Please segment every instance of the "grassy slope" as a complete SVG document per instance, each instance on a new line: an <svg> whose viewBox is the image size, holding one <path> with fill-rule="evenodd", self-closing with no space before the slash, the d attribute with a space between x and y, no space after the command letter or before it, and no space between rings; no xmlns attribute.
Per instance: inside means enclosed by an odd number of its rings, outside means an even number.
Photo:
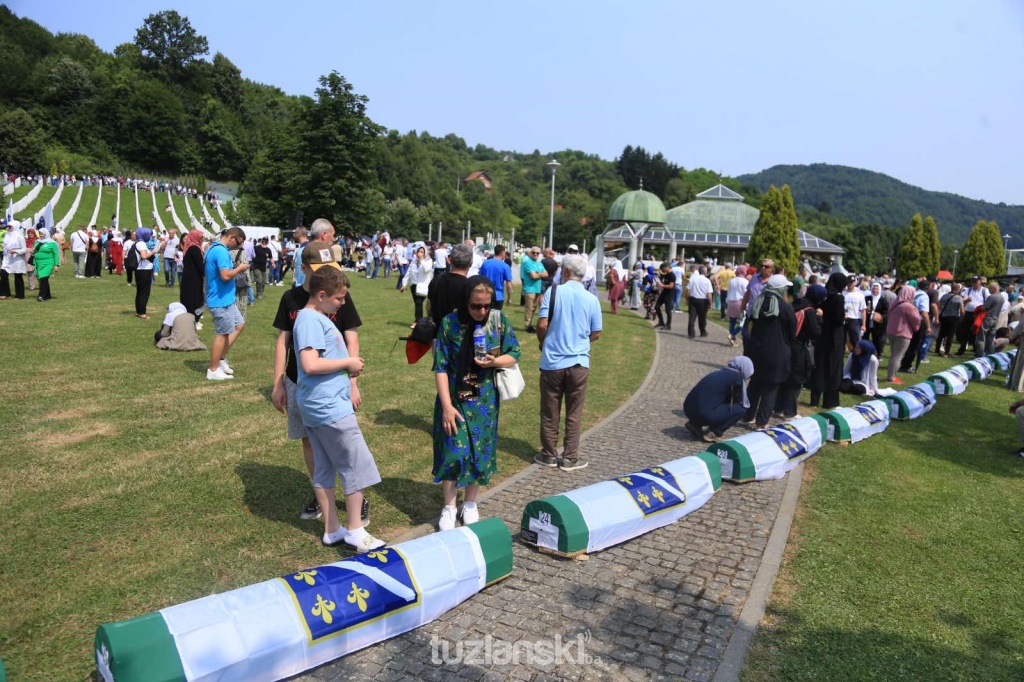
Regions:
<svg viewBox="0 0 1024 682"><path fill-rule="evenodd" d="M50 185L44 185L38 196L23 209L15 214L15 218L19 220L31 220L37 211L41 210L56 192L57 188Z"/></svg>
<svg viewBox="0 0 1024 682"><path fill-rule="evenodd" d="M883 679L926 680L951 679L1004 680L1024 678L1024 639L1019 624L1024 621L1024 558L1020 553L1024 515L1024 464L1009 454L1019 448L1015 424L1005 408L1018 396L1001 388L1001 371L984 383L972 383L964 395L940 398L932 412L913 422L894 422L886 432L845 449L830 444L809 464L787 555L765 619L760 626L743 678L748 682L768 680ZM921 370L939 371L953 363L935 357Z"/></svg>
<svg viewBox="0 0 1024 682"><path fill-rule="evenodd" d="M131 316L134 291L119 277L74 281L63 273L53 280L54 302L5 302L0 320L8 376L17 378L18 399L0 401L0 422L6 426L0 448L0 535L5 541L0 557L0 650L14 680L82 680L91 671L91 640L97 625L337 559L339 552L319 546L320 522L299 521L298 512L311 495L298 444L285 440L285 419L268 404L275 330L270 325L283 287L268 287L268 299L250 310L249 324L231 357L239 378L227 384L205 381L206 353L163 353L152 348L152 333L176 290L154 285L148 324ZM367 370L361 382L366 402L358 417L384 480L370 491L374 532L387 539L438 514L441 491L430 481L433 382L428 359L407 366L401 342L391 355L395 338L407 333L413 310L410 296L393 291L394 280L356 278L352 289L364 323L360 333ZM606 318L606 331L596 348L584 424L590 426L634 392L646 374L655 344L648 322L626 315ZM536 378L539 354L533 337L522 338L522 367L529 386L521 398L503 407L499 445L501 478L525 468L539 446ZM523 309L512 306L510 318L521 329ZM212 324L200 334L209 343Z"/></svg>

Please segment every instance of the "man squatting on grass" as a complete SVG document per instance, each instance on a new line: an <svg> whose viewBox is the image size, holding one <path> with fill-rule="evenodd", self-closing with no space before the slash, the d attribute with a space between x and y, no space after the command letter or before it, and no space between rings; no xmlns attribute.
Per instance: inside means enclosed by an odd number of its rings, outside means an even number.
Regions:
<svg viewBox="0 0 1024 682"><path fill-rule="evenodd" d="M364 370L363 358L349 356L342 334L330 319L344 303L349 283L347 276L335 265L318 269L309 275L309 301L296 317L292 333L294 350L298 357L298 379L297 402L314 455L314 490L322 511L325 531L321 542L326 546L335 546L343 542L363 553L384 546L385 542L368 534L360 518L364 497L363 490L382 481L374 459L358 426L350 396L350 376L356 377ZM335 480L340 475L342 479L346 510L347 528L340 525L335 504ZM315 243L304 248L304 257L317 252L323 260L334 262L329 246Z"/></svg>
<svg viewBox="0 0 1024 682"><path fill-rule="evenodd" d="M304 242L296 275L302 274L301 285L291 288L282 295L273 325L279 332L275 347L272 401L275 408L287 415L287 435L290 440L301 440L304 459L311 481L314 476L314 460L312 447L302 420L297 401L297 389L298 375L296 354L292 350L292 333L296 317L309 301L309 276L324 266L340 269L330 250L335 227L323 218L313 223L313 230L325 241ZM349 355L359 357L358 329L362 324L350 292L335 314L328 316L342 335ZM322 511L315 496L300 513L300 518L306 520L320 519ZM350 375L350 400L355 410L362 405L356 378ZM360 516L365 526L369 520L369 503L364 500Z"/></svg>
<svg viewBox="0 0 1024 682"><path fill-rule="evenodd" d="M208 380L221 380L232 379L233 372L227 361L228 351L244 328L244 321L236 304L236 291L235 276L248 270L250 264L242 263L234 267L229 250L241 248L245 241L245 234L241 228L233 227L223 232L218 240L214 241L206 254L205 271L206 289L205 304L214 321L215 335L211 348L211 356L207 376Z"/></svg>

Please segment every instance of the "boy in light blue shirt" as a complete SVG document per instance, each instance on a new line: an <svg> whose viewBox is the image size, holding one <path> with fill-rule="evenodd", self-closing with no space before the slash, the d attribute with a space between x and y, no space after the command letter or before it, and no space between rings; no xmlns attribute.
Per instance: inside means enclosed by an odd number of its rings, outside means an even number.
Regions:
<svg viewBox="0 0 1024 682"><path fill-rule="evenodd" d="M350 397L350 377L357 377L364 368L363 358L349 358L344 338L329 318L343 305L349 284L348 278L333 261L314 271L309 280L309 301L296 317L292 333L295 354L298 359L297 403L314 455L314 490L323 515L325 531L321 542L326 546L334 546L344 542L363 552L380 548L386 543L368 534L361 520L364 489L381 481L376 465L357 423ZM347 516L347 529L340 525L335 504L335 478L341 475Z"/></svg>

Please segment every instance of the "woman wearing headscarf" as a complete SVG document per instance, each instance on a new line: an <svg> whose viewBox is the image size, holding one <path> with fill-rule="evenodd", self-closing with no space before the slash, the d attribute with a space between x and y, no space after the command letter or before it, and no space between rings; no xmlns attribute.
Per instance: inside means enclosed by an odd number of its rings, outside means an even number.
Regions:
<svg viewBox="0 0 1024 682"><path fill-rule="evenodd" d="M455 527L457 488L465 488L465 500L462 511L463 524L470 524L480 519L476 501L480 486L489 484L490 477L497 469L497 442L500 402L494 375L496 369L510 367L520 358L520 348L508 318L500 310L491 315L495 288L486 276L477 275L466 280L466 297L461 299L457 310L443 318L435 341L434 368L437 391L433 421L434 462L432 471L434 482L442 484L444 504L438 528L445 530ZM482 359L475 356L473 335L477 326L485 328L487 353Z"/></svg>
<svg viewBox="0 0 1024 682"><path fill-rule="evenodd" d="M848 358L844 368L841 392L853 395L864 395L875 396L878 390L877 375L879 364L875 346L872 342L862 339L854 348Z"/></svg>
<svg viewBox="0 0 1024 682"><path fill-rule="evenodd" d="M750 334L745 346L745 352L754 364L754 373L750 383L749 400L750 404L744 417L745 422L754 421L756 428L766 428L774 410L779 389L790 376L791 368L791 348L795 341L796 321L792 306L785 299L786 290L793 284L783 275L777 274L770 277L761 293L754 302L750 313L751 321Z"/></svg>
<svg viewBox="0 0 1024 682"><path fill-rule="evenodd" d="M102 245L100 235L94 224L87 230L85 276L87 278L100 278L102 270Z"/></svg>
<svg viewBox="0 0 1024 682"><path fill-rule="evenodd" d="M49 231L45 228L38 228L38 236L33 247L33 262L39 285L39 293L37 300L41 302L52 299L49 279L52 274L59 272L60 254L59 248L56 242L49 238Z"/></svg>
<svg viewBox="0 0 1024 682"><path fill-rule="evenodd" d="M618 307L625 289L626 284L621 272L621 261L616 261L615 265L608 269L606 276L606 284L608 288L608 301L609 299L612 314L618 315Z"/></svg>
<svg viewBox="0 0 1024 682"><path fill-rule="evenodd" d="M154 340L156 347L163 350L184 351L204 351L208 349L197 335L194 318L190 315L182 304L178 302L172 302L168 307L168 311L164 318L160 329L156 332Z"/></svg>
<svg viewBox="0 0 1024 682"><path fill-rule="evenodd" d="M877 351L876 356L880 358L884 349L885 337L885 317L888 311L888 301L882 294L882 286L880 282L876 281L871 284L870 293L866 296L867 310L867 323L868 327L866 336L872 343Z"/></svg>
<svg viewBox="0 0 1024 682"><path fill-rule="evenodd" d="M816 407L820 404L826 409L832 409L839 406L839 391L842 377L845 343L845 299L843 293L847 285L847 277L841 273L835 272L829 278L825 287L825 296L819 305L821 320L821 333L815 348L815 364L810 385L810 405ZM808 295L812 296L811 291L816 284L808 288ZM815 296L820 296L820 290L816 290Z"/></svg>
<svg viewBox="0 0 1024 682"><path fill-rule="evenodd" d="M824 289L811 291L812 287L807 287L804 296L796 298L792 304L796 324L795 339L791 346L791 367L789 376L780 388L774 412L787 420L798 416L797 404L800 391L811 380L814 366L813 356L814 346L821 334L821 329L816 307L824 298Z"/></svg>
<svg viewBox="0 0 1024 682"><path fill-rule="evenodd" d="M731 359L725 369L718 370L705 376L692 388L685 399L683 409L688 421L685 424L686 429L697 439L713 443L723 437L724 433L741 419L750 405L747 394L747 383L754 372L754 366L750 359L744 356L739 356Z"/></svg>
<svg viewBox="0 0 1024 682"><path fill-rule="evenodd" d="M2 240L3 250L0 266L0 299L7 299L11 297L9 275L13 275L15 284L14 299L25 299L25 275L27 271L27 266L26 262L28 249L25 238L20 229L16 229L12 221L7 228Z"/></svg>
<svg viewBox="0 0 1024 682"><path fill-rule="evenodd" d="M198 229L187 232L183 241L184 250L182 272L180 280L180 301L185 307L188 312L194 316L194 321L198 324L205 304L204 283L204 255L202 246L204 233Z"/></svg>
<svg viewBox="0 0 1024 682"><path fill-rule="evenodd" d="M638 259L634 264L629 274L629 287L630 299L629 301L630 309L635 311L640 309L642 294L642 284L645 273L644 265L642 261Z"/></svg>
<svg viewBox="0 0 1024 682"><path fill-rule="evenodd" d="M110 233L110 259L114 268L114 273L119 276L123 273L124 248L124 236L121 231L115 228L111 228Z"/></svg>
<svg viewBox="0 0 1024 682"><path fill-rule="evenodd" d="M414 303L414 327L416 321L423 317L423 304L426 299L430 283L433 277L433 260L427 256L426 247L421 245L416 250L413 262L409 264L401 281L400 291L404 291L407 287L411 286L411 292Z"/></svg>
<svg viewBox="0 0 1024 682"><path fill-rule="evenodd" d="M890 309L888 316L887 328L887 336L891 349L891 354L888 366L887 381L898 385L904 383L895 375L915 333L921 324L921 315L913 301L915 292L914 287L907 285L902 285L897 293L897 299Z"/></svg>
<svg viewBox="0 0 1024 682"><path fill-rule="evenodd" d="M148 320L147 307L153 282L155 261L163 247L163 241L151 246L149 241L153 239L153 231L149 228L141 227L136 230L136 240L135 247L139 260L135 275L136 280L135 311L136 316L142 319Z"/></svg>
<svg viewBox="0 0 1024 682"><path fill-rule="evenodd" d="M747 277L748 269L745 264L741 264L736 270L736 276L731 279L726 292L725 305L729 320L729 333L728 338L731 345L736 346L736 336L741 330L740 320L743 312L743 299L747 291L749 281Z"/></svg>
<svg viewBox="0 0 1024 682"><path fill-rule="evenodd" d="M658 297L658 290L656 284L658 280L654 265L648 265L646 274L642 280L643 292L643 305L645 309L645 319L655 319L655 307Z"/></svg>

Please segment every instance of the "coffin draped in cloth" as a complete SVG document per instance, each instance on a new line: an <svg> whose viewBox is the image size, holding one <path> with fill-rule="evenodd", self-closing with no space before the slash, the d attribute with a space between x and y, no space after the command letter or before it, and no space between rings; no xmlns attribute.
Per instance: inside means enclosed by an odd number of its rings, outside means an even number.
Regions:
<svg viewBox="0 0 1024 682"><path fill-rule="evenodd" d="M721 485L719 459L707 452L675 460L637 472L528 503L522 515L520 538L525 542L553 553L571 556L599 551L674 522L702 506Z"/></svg>
<svg viewBox="0 0 1024 682"><path fill-rule="evenodd" d="M994 368L1003 371L1008 370L1011 365L1013 358L1008 352L999 352L986 356L986 358Z"/></svg>
<svg viewBox="0 0 1024 682"><path fill-rule="evenodd" d="M851 443L855 443L881 432L888 428L890 421L890 408L883 400L870 400L851 407L840 407L830 411L819 413L828 423L826 438L830 441L847 441Z"/></svg>
<svg viewBox="0 0 1024 682"><path fill-rule="evenodd" d="M915 419L927 413L934 407L936 400L936 395L932 384L926 381L898 392L883 399L889 404L891 418L902 420Z"/></svg>
<svg viewBox="0 0 1024 682"><path fill-rule="evenodd" d="M963 365L956 365L947 370L940 372L928 377L927 381L931 383L936 395L956 395L964 392L967 388L970 379L969 370Z"/></svg>
<svg viewBox="0 0 1024 682"><path fill-rule="evenodd" d="M961 364L968 370L971 381L983 381L989 377L994 372L995 366L987 357L980 357Z"/></svg>
<svg viewBox="0 0 1024 682"><path fill-rule="evenodd" d="M738 482L779 479L798 464L816 453L826 441L828 421L818 414L794 419L784 424L750 433L710 446L709 450L718 456L721 461L722 478Z"/></svg>
<svg viewBox="0 0 1024 682"><path fill-rule="evenodd" d="M465 527L434 534L319 567L292 572L283 577L177 605L127 621L100 625L94 638L98 677L106 682L257 682L283 679L430 622L483 589L487 585L510 575L512 568L511 536L505 524L495 517Z"/></svg>

